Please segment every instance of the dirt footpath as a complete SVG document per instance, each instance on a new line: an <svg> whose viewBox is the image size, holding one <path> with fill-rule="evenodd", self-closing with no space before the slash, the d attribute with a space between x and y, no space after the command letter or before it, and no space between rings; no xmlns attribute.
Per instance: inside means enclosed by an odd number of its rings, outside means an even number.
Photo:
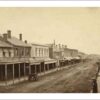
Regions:
<svg viewBox="0 0 100 100"><path fill-rule="evenodd" d="M89 93L91 89L91 78L95 76L96 71L97 67L95 63L97 61L89 61L84 63L83 62L75 65L69 66L71 67L66 66L66 69L63 69L59 71L51 73L47 75L43 76L40 77L39 81L35 82L26 82L14 85L15 86L5 87L0 88L0 92L5 92L22 93Z"/></svg>

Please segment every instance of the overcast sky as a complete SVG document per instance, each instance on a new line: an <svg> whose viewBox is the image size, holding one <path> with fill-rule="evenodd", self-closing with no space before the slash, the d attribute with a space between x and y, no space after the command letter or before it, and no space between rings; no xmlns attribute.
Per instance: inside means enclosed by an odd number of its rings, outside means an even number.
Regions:
<svg viewBox="0 0 100 100"><path fill-rule="evenodd" d="M70 48L74 48L84 52L87 53L95 53L100 54L100 8L0 8L0 33L5 33L8 29L12 30L12 35L18 37L19 37L19 33L23 33L23 37L24 41L26 38L29 42L42 43L52 43L55 38L56 43L65 44Z"/></svg>

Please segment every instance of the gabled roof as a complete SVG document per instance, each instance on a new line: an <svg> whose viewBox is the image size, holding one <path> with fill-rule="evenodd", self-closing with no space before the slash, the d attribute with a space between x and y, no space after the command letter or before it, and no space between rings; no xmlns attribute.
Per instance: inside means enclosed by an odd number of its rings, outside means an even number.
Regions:
<svg viewBox="0 0 100 100"><path fill-rule="evenodd" d="M13 45L16 46L21 46L28 47L32 47L30 45L20 40L15 37L10 37L12 38L8 38L7 41Z"/></svg>
<svg viewBox="0 0 100 100"><path fill-rule="evenodd" d="M13 47L13 46L5 42L0 40L0 47L9 47L9 48Z"/></svg>

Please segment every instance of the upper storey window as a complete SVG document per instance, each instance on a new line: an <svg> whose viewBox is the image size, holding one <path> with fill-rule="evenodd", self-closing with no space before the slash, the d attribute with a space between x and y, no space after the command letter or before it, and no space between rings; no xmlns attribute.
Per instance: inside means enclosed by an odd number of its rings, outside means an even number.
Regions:
<svg viewBox="0 0 100 100"><path fill-rule="evenodd" d="M6 54L3 50L3 57L6 57Z"/></svg>
<svg viewBox="0 0 100 100"><path fill-rule="evenodd" d="M9 50L9 57L11 57L11 52Z"/></svg>

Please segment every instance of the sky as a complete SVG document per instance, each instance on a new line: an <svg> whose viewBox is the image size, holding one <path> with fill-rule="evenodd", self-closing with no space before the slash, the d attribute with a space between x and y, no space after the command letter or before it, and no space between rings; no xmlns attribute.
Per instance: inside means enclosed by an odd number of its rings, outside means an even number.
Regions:
<svg viewBox="0 0 100 100"><path fill-rule="evenodd" d="M34 8L12 8L8 7L10 8L0 8L0 34L6 33L6 32L9 28L12 32L12 35L18 37L19 39L19 34L22 33L23 35L23 40L28 40L28 42L36 43L40 43L44 44L53 43L54 39L55 40L57 44L62 44L67 45L68 48L78 49L79 50L86 53L91 54L100 54L100 8L73 8L75 7L69 8L68 7L62 8L45 8L38 8L40 7Z"/></svg>

